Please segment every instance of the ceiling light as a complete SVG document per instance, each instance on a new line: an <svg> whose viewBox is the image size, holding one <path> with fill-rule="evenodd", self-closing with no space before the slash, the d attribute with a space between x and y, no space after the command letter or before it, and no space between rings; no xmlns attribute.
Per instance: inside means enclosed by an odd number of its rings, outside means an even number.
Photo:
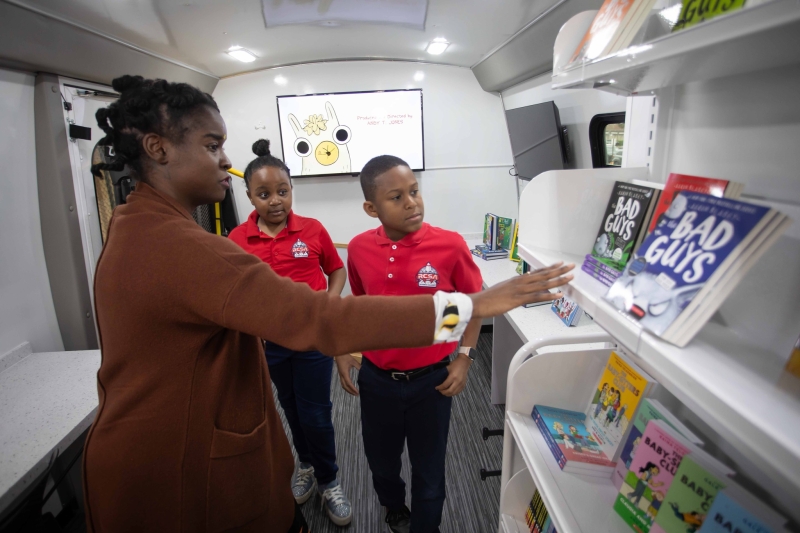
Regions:
<svg viewBox="0 0 800 533"><path fill-rule="evenodd" d="M277 84L282 86L287 84L288 80L283 76L279 75L274 78L274 82Z"/></svg>
<svg viewBox="0 0 800 533"><path fill-rule="evenodd" d="M417 71L414 75L413 79L418 82L421 82L424 78L425 76L424 72L420 71Z"/></svg>
<svg viewBox="0 0 800 533"><path fill-rule="evenodd" d="M252 62L256 60L256 56L251 52L239 46L233 46L227 50L228 54L238 60L247 63Z"/></svg>
<svg viewBox="0 0 800 533"><path fill-rule="evenodd" d="M432 55L438 55L442 53L446 50L450 43L446 39L442 38L436 38L427 46L427 52Z"/></svg>

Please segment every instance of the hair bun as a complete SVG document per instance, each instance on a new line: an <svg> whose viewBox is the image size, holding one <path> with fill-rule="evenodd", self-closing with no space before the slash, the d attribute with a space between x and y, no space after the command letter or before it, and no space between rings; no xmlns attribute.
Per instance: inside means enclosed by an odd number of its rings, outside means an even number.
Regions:
<svg viewBox="0 0 800 533"><path fill-rule="evenodd" d="M123 76L116 78L112 81L112 88L116 91L120 93L143 86L146 80L141 76L123 75Z"/></svg>
<svg viewBox="0 0 800 533"><path fill-rule="evenodd" d="M270 152L270 141L265 139L258 139L252 146L252 150L255 155L259 157L267 156L271 155Z"/></svg>

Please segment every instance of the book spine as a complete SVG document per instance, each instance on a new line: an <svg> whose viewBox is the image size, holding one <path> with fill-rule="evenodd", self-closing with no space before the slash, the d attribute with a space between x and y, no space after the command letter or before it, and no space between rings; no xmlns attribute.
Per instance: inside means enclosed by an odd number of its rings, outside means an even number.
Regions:
<svg viewBox="0 0 800 533"><path fill-rule="evenodd" d="M586 266L587 265L583 265L582 270L591 276L595 279L601 282L604 286L610 287L614 282L610 280L596 270Z"/></svg>
<svg viewBox="0 0 800 533"><path fill-rule="evenodd" d="M606 274L610 277L615 279L620 276L622 272L612 268L605 264L592 257L590 253L585 256L584 264L595 268L600 270Z"/></svg>
<svg viewBox="0 0 800 533"><path fill-rule="evenodd" d="M566 458L556 442L553 439L541 416L539 414L534 406L534 419L542 436L550 449L557 463L562 470L567 462Z"/></svg>

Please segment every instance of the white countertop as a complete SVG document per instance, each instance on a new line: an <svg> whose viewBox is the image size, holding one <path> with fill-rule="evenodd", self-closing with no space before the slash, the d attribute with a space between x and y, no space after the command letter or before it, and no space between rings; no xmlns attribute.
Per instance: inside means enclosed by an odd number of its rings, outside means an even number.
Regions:
<svg viewBox="0 0 800 533"><path fill-rule="evenodd" d="M91 425L98 405L97 374L101 359L99 350L31 354L0 373L0 510L4 508L46 469L53 452L61 453Z"/></svg>

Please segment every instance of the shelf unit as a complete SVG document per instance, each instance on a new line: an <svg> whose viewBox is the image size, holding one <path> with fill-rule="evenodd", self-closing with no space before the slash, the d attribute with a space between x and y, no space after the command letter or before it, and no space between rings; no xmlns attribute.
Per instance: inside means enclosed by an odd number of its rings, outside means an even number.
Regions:
<svg viewBox="0 0 800 533"><path fill-rule="evenodd" d="M630 95L695 81L706 80L800 63L800 4L795 0L773 0L763 4L737 11L639 45L632 46L613 55L576 65L565 66L592 21L592 17L577 15L563 26L555 44L556 62L552 79L554 89L569 88L595 88L623 95Z"/></svg>

